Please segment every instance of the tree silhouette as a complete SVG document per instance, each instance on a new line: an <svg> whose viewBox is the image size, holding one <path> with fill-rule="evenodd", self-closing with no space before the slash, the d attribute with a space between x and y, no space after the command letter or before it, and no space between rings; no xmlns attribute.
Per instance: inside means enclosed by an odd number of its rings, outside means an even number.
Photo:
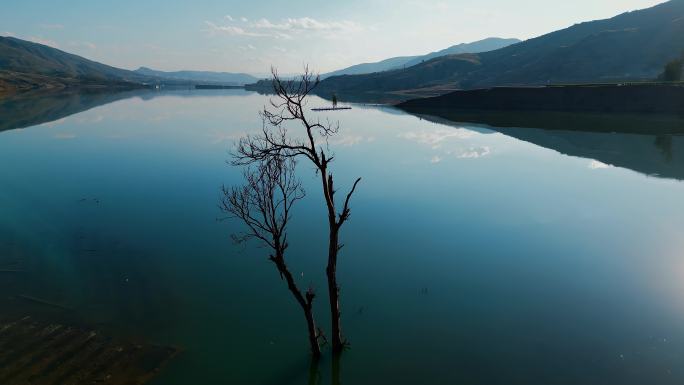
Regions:
<svg viewBox="0 0 684 385"><path fill-rule="evenodd" d="M665 67L663 73L660 77L662 80L671 82L676 81L681 81L683 73L684 67L684 54L683 52L681 58L668 62Z"/></svg>
<svg viewBox="0 0 684 385"><path fill-rule="evenodd" d="M286 281L289 290L303 310L307 325L310 348L314 358L320 357L321 351L319 341L323 334L317 329L313 313L314 290L310 288L305 292L300 289L286 264L285 253L288 248L287 226L291 217L291 211L294 204L304 197L305 193L295 175L295 159L275 155L247 168L244 172L244 178L246 182L243 186L230 188L222 187L223 195L220 206L223 211L243 221L248 230L240 235L232 235L237 242L243 242L256 238L271 249L269 260L274 263L282 279Z"/></svg>
<svg viewBox="0 0 684 385"><path fill-rule="evenodd" d="M329 230L328 255L326 270L331 316L331 336L333 352L337 354L343 351L346 344L342 337L340 321L339 287L337 279L337 266L339 253L343 246L340 242L339 234L342 227L350 217L350 201L361 178L357 179L341 202L337 202L333 174L329 168L335 157L327 153L328 147L328 139L339 131L339 124L310 120L306 114L307 98L319 84L319 77L313 75L306 66L304 73L299 79L287 81L280 79L276 70L272 68L274 96L271 100L270 107L265 107L261 114L265 121L260 134L243 137L238 144L234 163L244 165L268 160L275 156L290 158L306 158L313 164L320 178ZM302 130L300 137L289 134L287 125L292 122L297 122Z"/></svg>

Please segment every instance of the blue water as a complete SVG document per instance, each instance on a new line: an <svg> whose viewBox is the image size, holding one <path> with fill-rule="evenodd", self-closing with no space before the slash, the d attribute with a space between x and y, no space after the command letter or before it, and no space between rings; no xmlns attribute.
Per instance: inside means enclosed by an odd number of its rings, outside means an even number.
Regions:
<svg viewBox="0 0 684 385"><path fill-rule="evenodd" d="M353 202L352 217L344 229L339 278L342 288L343 330L352 347L342 358L339 379L343 384L682 384L684 377L684 186L677 177L684 166L684 137L668 136L666 155L657 136L525 129L496 129L483 125L437 122L409 115L391 107L355 105L353 110L319 114L341 122L341 133L329 142L337 157L333 167L339 189L363 178ZM240 223L225 218L218 208L220 186L240 183L240 170L227 164L234 140L261 127L257 114L269 97L243 91L183 92L126 98L42 124L0 132L0 266L20 266L24 275L0 274L1 306L10 314L41 313L43 317L69 317L111 334L182 347L184 353L168 365L153 384L308 384L309 367L305 327L300 311L259 244L233 245L229 235L241 230ZM311 167L301 161L299 171L308 195L295 209L288 259L303 285L312 285L319 293L316 309L321 326L328 327L325 298L326 219L317 179ZM74 308L68 315L15 299L21 293ZM325 359L320 366L320 383L331 382L331 363ZM316 97L310 107L328 103Z"/></svg>

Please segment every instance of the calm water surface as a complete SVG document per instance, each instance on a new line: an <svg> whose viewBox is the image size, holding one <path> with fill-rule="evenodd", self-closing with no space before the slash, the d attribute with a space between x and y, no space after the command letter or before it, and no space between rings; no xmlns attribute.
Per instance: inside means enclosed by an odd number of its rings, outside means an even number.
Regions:
<svg viewBox="0 0 684 385"><path fill-rule="evenodd" d="M684 188L684 137L557 131L517 128L499 129L413 117L390 107L355 106L355 110L320 115L340 120L342 132L330 142L336 153L335 173L339 187L364 177L353 203L353 217L343 232L345 246L340 262L344 331L353 346L340 363L341 384L680 384L684 382ZM261 128L257 113L268 97L241 91L219 91L211 93L184 92L127 98L38 125L0 132L0 266L19 266L25 274L0 273L2 311L10 315L37 314L51 318L66 318L118 335L182 347L184 351L153 384L309 384L305 328L301 314L266 257L268 251L255 245L235 246L228 235L240 229L239 223L223 219L217 207L220 187L240 182L240 170L225 164L234 139ZM326 241L324 209L314 172L303 162L299 170L309 196L298 205L292 226L290 263L303 283L317 288L320 323L327 327L324 276ZM20 301L19 293L45 299L74 309L70 313ZM321 362L319 384L331 383L331 363ZM310 106L328 103L318 98Z"/></svg>

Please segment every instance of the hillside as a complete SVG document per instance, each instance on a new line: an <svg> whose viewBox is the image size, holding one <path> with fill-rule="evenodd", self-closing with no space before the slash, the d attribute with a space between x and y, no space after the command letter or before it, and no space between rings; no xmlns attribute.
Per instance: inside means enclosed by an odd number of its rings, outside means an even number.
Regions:
<svg viewBox="0 0 684 385"><path fill-rule="evenodd" d="M219 72L201 71L182 71L168 72L155 70L145 67L141 67L133 72L145 76L151 76L155 77L207 84L236 85L242 85L257 82L257 78L248 74L240 73Z"/></svg>
<svg viewBox="0 0 684 385"><path fill-rule="evenodd" d="M357 64L340 70L320 75L322 79L335 76L348 75L368 74L370 73L386 71L403 67L405 63L406 63L419 57L420 56L406 56L402 57L396 57L383 60L378 62Z"/></svg>
<svg viewBox="0 0 684 385"><path fill-rule="evenodd" d="M385 71L408 67L439 57L455 54L470 53L479 53L499 49L521 41L516 39L488 38L475 42L458 44L445 49L424 55L412 56L396 57L373 63L365 63L352 66L344 69L321 75L323 79L334 76L349 75L366 74Z"/></svg>
<svg viewBox="0 0 684 385"><path fill-rule="evenodd" d="M404 62L404 67L410 67L435 58L451 55L471 53L482 53L492 51L510 46L522 42L518 39L488 38L477 42L460 44L452 46L446 49L442 50L418 57L405 63Z"/></svg>
<svg viewBox="0 0 684 385"><path fill-rule="evenodd" d="M448 89L464 88L469 89L495 86L538 85L554 83L607 82L612 81L654 79L661 73L665 64L678 56L684 49L684 0L673 0L648 9L626 13L610 19L587 22L500 49L477 54L453 55L438 58L404 69L364 75L331 77L323 81L322 88L330 92L394 92L404 90L437 87Z"/></svg>
<svg viewBox="0 0 684 385"><path fill-rule="evenodd" d="M168 85L214 84L231 85L240 85L258 80L250 75L242 74L190 71L166 72L152 70L144 67L134 71L125 70L103 64L47 46L11 37L0 37L0 94L35 89L56 90L70 88L139 88L151 83L162 83Z"/></svg>
<svg viewBox="0 0 684 385"><path fill-rule="evenodd" d="M63 88L80 85L97 86L111 85L124 86L134 86L150 80L150 78L133 72L113 67L93 61L47 46L10 37L0 37L0 91L9 92L15 90L42 88Z"/></svg>

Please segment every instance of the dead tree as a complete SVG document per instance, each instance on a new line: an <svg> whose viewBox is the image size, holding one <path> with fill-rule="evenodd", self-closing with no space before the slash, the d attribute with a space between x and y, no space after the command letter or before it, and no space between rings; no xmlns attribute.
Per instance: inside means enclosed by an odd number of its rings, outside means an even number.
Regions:
<svg viewBox="0 0 684 385"><path fill-rule="evenodd" d="M261 114L264 120L263 130L259 135L244 137L238 144L234 163L243 165L266 160L275 155L291 158L304 157L312 163L320 177L323 196L326 204L329 229L328 261L326 269L332 325L331 336L333 352L338 353L343 352L346 342L342 338L340 322L339 287L337 280L337 269L338 255L343 246L339 238L340 230L350 216L350 200L361 178L357 179L342 201L340 210L336 197L333 175L329 169L334 156L326 152L329 138L339 132L339 124L309 119L306 114L307 98L319 84L319 77L312 74L307 67L304 73L299 79L287 81L280 79L276 70L272 70L275 97L271 99L270 106L265 108ZM289 134L287 125L292 122L299 123L301 130L298 136Z"/></svg>
<svg viewBox="0 0 684 385"><path fill-rule="evenodd" d="M248 230L240 235L232 235L237 242L243 242L252 239L258 239L272 250L269 260L274 263L282 279L286 281L288 288L304 312L308 330L308 337L312 355L316 359L321 355L319 340L323 336L316 327L313 311L314 292L311 287L304 293L298 286L286 263L285 253L288 248L287 227L290 219L293 205L305 195L300 183L295 176L295 159L276 156L263 160L247 168L244 173L246 184L242 186L229 188L223 187L223 195L220 206L223 211L243 221Z"/></svg>

